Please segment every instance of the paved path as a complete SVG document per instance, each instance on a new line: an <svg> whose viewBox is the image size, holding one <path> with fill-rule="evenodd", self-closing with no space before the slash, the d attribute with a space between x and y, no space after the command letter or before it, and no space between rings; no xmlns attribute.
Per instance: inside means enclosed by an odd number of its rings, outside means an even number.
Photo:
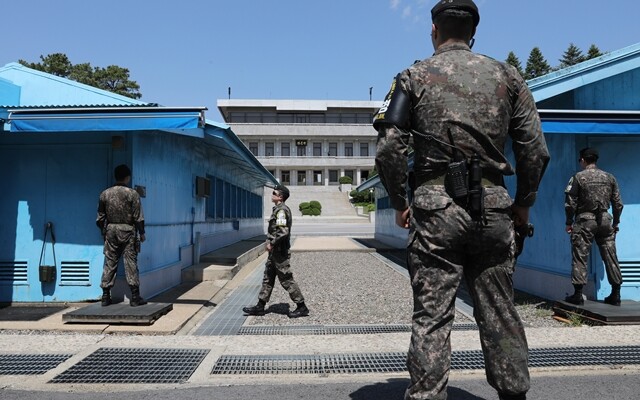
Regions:
<svg viewBox="0 0 640 400"><path fill-rule="evenodd" d="M324 363L333 356L347 357L348 369L359 369L364 361L380 365L379 356L390 356L390 363L397 362L407 350L410 337L409 331L361 334L234 335L227 332L206 332L205 323L216 313L226 309L227 318L238 318L240 305L255 296L264 262L265 254L248 264L231 281L203 283L195 286L179 288L163 297L164 301L172 299L175 309L151 326L114 326L78 324L71 325L60 322L63 311L38 321L3 322L0 337L0 369L12 356L37 356L22 362L28 366L38 366L44 363L43 356L60 356L67 357L42 372L32 375L0 374L0 398L4 398L3 391L14 396L9 390L42 391L46 393L107 393L143 390L149 392L160 390L188 389L196 396L210 386L219 387L242 385L332 385L350 387L344 391L335 390L336 398L369 398L356 395L358 385L368 388L359 393L381 393L389 382L400 382L392 386L394 395L398 395L398 387L406 385L407 371L338 373L332 372L305 373L313 362ZM575 358L575 366L559 366L552 363L531 368L535 381L549 376L561 380L567 375L599 377L624 375L637 382L640 374L638 341L640 325L566 328L527 328L527 336L532 353L546 350L555 361ZM372 257L361 243L349 238L329 237L297 238L292 251L316 254L344 252ZM107 381L121 369L132 368L127 378L134 376L143 368L150 367L152 377L162 371L161 361L170 363L170 371L186 370L188 375L171 383L146 383ZM212 373L222 359L242 363L243 357L276 365L280 368L301 369L295 373ZM480 349L477 331L469 328L452 331L452 347L455 357L466 355L477 356ZM108 382L94 383L74 382L72 376L62 383L49 383L67 375L94 358L98 376ZM493 393L482 384L484 372L476 367L469 370L455 369L450 377L453 389L468 379L475 379L482 388L481 393ZM129 349L134 354L114 363L110 357ZM465 391L454 392L461 399L479 399L492 397L476 397ZM599 365L593 365L593 357L611 357L618 362L605 361ZM560 400L572 398L565 390L563 396L533 397ZM612 397L621 400L634 399L626 392ZM566 386L576 385L580 378L566 378ZM132 365L133 360L149 361L148 365L141 366ZM234 304L232 300L244 290L247 294ZM387 265L401 279L406 279L391 265ZM97 357L105 352L106 361ZM73 304L67 311L81 306ZM536 388L538 394L548 393Z"/></svg>

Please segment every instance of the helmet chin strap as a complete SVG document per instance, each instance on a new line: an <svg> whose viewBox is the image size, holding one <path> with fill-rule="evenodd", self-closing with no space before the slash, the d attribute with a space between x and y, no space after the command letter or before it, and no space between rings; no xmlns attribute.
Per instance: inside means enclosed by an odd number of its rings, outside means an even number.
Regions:
<svg viewBox="0 0 640 400"><path fill-rule="evenodd" d="M473 46L475 43L475 38L471 38L469 44L469 48L473 48Z"/></svg>

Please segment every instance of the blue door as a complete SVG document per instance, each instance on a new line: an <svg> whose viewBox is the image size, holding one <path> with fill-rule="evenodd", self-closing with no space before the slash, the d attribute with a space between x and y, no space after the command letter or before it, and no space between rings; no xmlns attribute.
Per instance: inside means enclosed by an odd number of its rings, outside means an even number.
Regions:
<svg viewBox="0 0 640 400"><path fill-rule="evenodd" d="M600 168L613 174L618 182L624 207L621 219L620 230L616 238L617 253L620 262L623 279L621 297L625 299L640 301L640 176L638 172L640 167L637 155L640 148L640 138L610 138L590 137L588 145L598 149L600 154L598 164ZM610 294L611 288L607 280L604 265L596 246L594 244L590 260L590 267L594 274L598 301Z"/></svg>
<svg viewBox="0 0 640 400"><path fill-rule="evenodd" d="M74 145L63 144L44 146L16 145L0 147L0 159L6 162L3 173L8 181L8 193L4 193L0 209L0 221L4 222L0 233L0 301L20 301L29 302L52 301L74 301L97 298L100 293L99 283L102 266L102 246L100 234L95 225L97 201L100 192L110 184L110 147L103 145ZM55 251L56 276L52 283L40 283L39 268L46 222L52 222L56 238ZM48 236L42 263L48 265L53 265L53 247Z"/></svg>

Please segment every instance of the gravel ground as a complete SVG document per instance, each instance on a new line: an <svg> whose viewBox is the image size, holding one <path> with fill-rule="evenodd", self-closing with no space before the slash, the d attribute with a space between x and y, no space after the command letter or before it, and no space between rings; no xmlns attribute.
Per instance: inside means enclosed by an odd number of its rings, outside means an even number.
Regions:
<svg viewBox="0 0 640 400"><path fill-rule="evenodd" d="M375 324L410 324L413 303L411 289L407 278L371 254L359 252L294 252L290 258L295 280L300 287L310 311L308 318L288 319L287 312L294 306L286 291L276 282L268 307L268 313L264 316L248 318L246 325L320 325ZM565 327L570 326L552 318L551 302L520 292L516 292L516 306L527 327ZM474 322L458 312L455 323L469 323Z"/></svg>

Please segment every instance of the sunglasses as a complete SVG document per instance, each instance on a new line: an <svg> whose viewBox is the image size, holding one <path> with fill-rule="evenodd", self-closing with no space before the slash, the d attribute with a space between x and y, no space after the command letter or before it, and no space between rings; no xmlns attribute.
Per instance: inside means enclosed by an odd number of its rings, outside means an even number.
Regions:
<svg viewBox="0 0 640 400"><path fill-rule="evenodd" d="M275 191L273 191L272 194L273 195L280 197L281 195L279 192Z"/></svg>

